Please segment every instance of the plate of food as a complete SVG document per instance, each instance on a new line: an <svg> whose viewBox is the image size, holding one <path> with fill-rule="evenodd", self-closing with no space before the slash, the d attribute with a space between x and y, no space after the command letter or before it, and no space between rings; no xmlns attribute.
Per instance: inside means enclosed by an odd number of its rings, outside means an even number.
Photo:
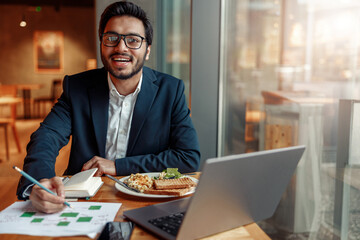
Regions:
<svg viewBox="0 0 360 240"><path fill-rule="evenodd" d="M195 192L195 188L198 182L198 179L186 175L176 174L176 176L172 176L172 170L168 175L165 169L163 172L141 173L132 174L122 178L118 180L126 185L121 185L118 183L115 184L116 189L124 193L131 195L140 197L155 198L167 198L184 196L189 195Z"/></svg>

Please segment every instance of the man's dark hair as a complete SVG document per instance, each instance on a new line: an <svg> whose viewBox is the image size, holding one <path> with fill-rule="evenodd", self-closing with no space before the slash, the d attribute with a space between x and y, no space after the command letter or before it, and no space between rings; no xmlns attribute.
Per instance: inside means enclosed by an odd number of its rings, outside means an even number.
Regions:
<svg viewBox="0 0 360 240"><path fill-rule="evenodd" d="M101 18L99 26L99 37L101 42L102 36L103 32L104 34L105 27L107 23L112 17L117 16L131 16L137 18L142 21L143 24L145 29L145 36L147 44L150 45L152 44L153 33L153 29L149 19L148 19L146 14L144 10L137 5L131 2L119 1L121 2L116 2L108 6L104 11L101 16Z"/></svg>

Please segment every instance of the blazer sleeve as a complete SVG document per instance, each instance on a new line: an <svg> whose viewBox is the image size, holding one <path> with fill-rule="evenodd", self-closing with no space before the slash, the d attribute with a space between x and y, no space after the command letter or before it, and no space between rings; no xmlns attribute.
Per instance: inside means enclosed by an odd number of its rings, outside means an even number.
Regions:
<svg viewBox="0 0 360 240"><path fill-rule="evenodd" d="M145 172L158 172L170 167L177 168L183 173L197 171L200 163L200 153L197 135L190 116L190 111L187 106L184 91L184 85L182 81L178 81L178 84L176 88L174 100L173 99L170 103L167 98L161 98L162 104L171 105L171 114L161 113L160 118L165 118L169 115L168 119L169 123L159 127L160 131L169 131L169 139L166 145L160 146L160 151L158 152L148 149L149 154L140 154L132 153L124 158L115 160L117 175L126 175L130 173ZM142 141L146 141L155 142L154 136L148 135L142 135ZM136 148L142 148L141 144L137 144ZM153 126L157 125L156 121L152 122ZM164 129L169 126L170 129Z"/></svg>
<svg viewBox="0 0 360 240"><path fill-rule="evenodd" d="M55 166L56 158L59 154L59 150L69 142L71 131L70 105L67 99L66 88L67 90L67 77L65 77L63 84L63 93L51 110L51 111L41 124L39 128L31 135L30 140L27 146L27 154L24 161L23 170L33 177L37 180L47 178L51 178L55 176ZM19 199L23 200L27 198L23 194L24 190L32 183L23 177L20 178L17 190L17 195Z"/></svg>

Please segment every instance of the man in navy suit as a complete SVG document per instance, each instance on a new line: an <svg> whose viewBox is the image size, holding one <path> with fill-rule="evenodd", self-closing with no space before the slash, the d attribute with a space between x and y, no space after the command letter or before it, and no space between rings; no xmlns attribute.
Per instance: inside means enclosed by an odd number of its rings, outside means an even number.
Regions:
<svg viewBox="0 0 360 240"><path fill-rule="evenodd" d="M55 161L60 149L68 143L70 136L72 136L70 159L65 174L70 175L92 168L98 168L96 176L104 174L117 175L126 175L139 172L158 172L170 167L179 168L179 172L190 172L198 170L200 158L198 139L190 117L190 112L186 104L183 81L143 66L145 60L148 60L152 42L152 27L144 11L135 4L128 2L117 2L107 7L102 15L99 28L101 55L104 68L88 71L70 76L65 76L63 83L63 93L49 114L33 134L27 148L27 155L24 162L24 171L31 175L52 191L56 192L58 196L52 195L21 177L17 192L19 200L29 198L36 209L48 213L60 211L64 206L64 189L60 178L55 176Z"/></svg>

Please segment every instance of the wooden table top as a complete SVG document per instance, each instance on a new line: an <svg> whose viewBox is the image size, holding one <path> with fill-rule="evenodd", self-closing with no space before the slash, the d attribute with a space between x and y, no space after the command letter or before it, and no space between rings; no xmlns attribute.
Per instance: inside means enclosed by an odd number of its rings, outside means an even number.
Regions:
<svg viewBox="0 0 360 240"><path fill-rule="evenodd" d="M307 104L331 104L335 103L339 100L338 99L332 98L330 98L323 96L319 93L313 93L302 91L291 91L293 92L287 91L262 91L262 95L264 99L265 104L280 104L292 102L292 103Z"/></svg>
<svg viewBox="0 0 360 240"><path fill-rule="evenodd" d="M115 182L107 178L103 177L104 184L103 185L98 192L90 201L99 202L120 202L122 205L113 221L126 221L123 215L124 211L172 200L175 198L142 198L128 195L118 191L115 187ZM218 238L224 239L255 240L259 239L264 240L270 239L255 222L251 224L204 238L205 240L220 239ZM17 184L20 177L0 177L0 211L9 206L17 200L16 193ZM0 234L0 240L32 240L36 239L47 240L52 240L54 239L59 240L63 239L65 240L74 239L78 240L91 239L85 236L67 237L44 237L23 235L7 234ZM136 226L131 236L131 240L145 240L158 239L157 237L139 227ZM198 178L198 175L194 176Z"/></svg>
<svg viewBox="0 0 360 240"><path fill-rule="evenodd" d="M15 97L11 97L5 96L7 97L0 97L0 105L6 105L20 103L22 102L22 98Z"/></svg>
<svg viewBox="0 0 360 240"><path fill-rule="evenodd" d="M21 90L32 90L41 89L43 86L43 84L33 83L28 83L24 84L13 84L16 85L17 88Z"/></svg>
<svg viewBox="0 0 360 240"><path fill-rule="evenodd" d="M24 83L20 84L5 84L8 85L16 86L17 89L22 90L35 90L40 89L45 86L43 84L35 83Z"/></svg>

